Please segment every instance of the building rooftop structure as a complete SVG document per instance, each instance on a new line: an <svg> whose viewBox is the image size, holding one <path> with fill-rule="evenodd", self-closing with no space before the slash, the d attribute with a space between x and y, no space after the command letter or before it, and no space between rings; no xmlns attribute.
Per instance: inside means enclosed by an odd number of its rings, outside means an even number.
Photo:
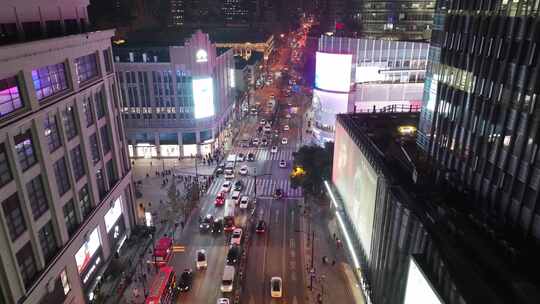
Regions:
<svg viewBox="0 0 540 304"><path fill-rule="evenodd" d="M431 175L432 169L424 152L415 143L418 113L356 113L337 115L337 119L368 160L384 177L390 186L392 194L408 207L422 223L436 246L455 284L468 303L508 303L515 301L522 303L540 303L540 284L537 273L538 265L538 248L531 248L530 244L509 239L507 234L474 217L470 209L472 197L445 184L435 184ZM445 282L440 278L434 278L426 274L433 282Z"/></svg>

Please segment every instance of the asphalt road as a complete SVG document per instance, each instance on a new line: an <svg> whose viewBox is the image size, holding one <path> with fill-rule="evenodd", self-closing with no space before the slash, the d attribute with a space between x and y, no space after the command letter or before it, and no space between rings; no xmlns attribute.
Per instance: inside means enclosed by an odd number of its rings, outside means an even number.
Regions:
<svg viewBox="0 0 540 304"><path fill-rule="evenodd" d="M278 146L278 154L270 153L271 144L266 147L252 147L248 148L234 147L232 153L256 153L255 162L244 162L237 165L237 169L244 165L249 167L249 175L261 175L255 185L253 176L240 176L237 172L234 181L243 180L245 187L242 195L248 195L253 199L257 184L257 204L253 206L254 210L237 210L237 226L253 230L258 219L264 219L268 225L267 232L260 234L253 233L249 243L245 239L242 245L245 249L249 245L245 275L242 282L235 282L235 289L242 287L241 303L305 303L305 281L303 267L304 263L301 243L300 211L297 207L303 202L298 190L290 189L289 178L292 162L292 152L296 151L301 140L302 115L296 115L289 104L296 107L299 97L284 98L280 95L279 80L272 85L256 91L253 96L262 109L266 108L266 103L271 95L275 95L279 103L279 110L272 126L272 134L278 129L278 136L273 136L274 144ZM185 252L175 254L170 263L180 275L184 269L189 268L194 271L194 281L191 290L180 295L176 303L215 303L220 296L232 299L232 294L222 295L220 288L229 242L229 235L225 233L217 235L200 232L197 215L185 226L184 231L178 230L175 243L186 246ZM214 180L207 194L201 198L199 216L211 214L215 217L223 217L223 207L214 207L214 199L224 180L222 176ZM240 137L263 137L256 130L263 115L245 117ZM274 299L270 298L270 279L274 275L283 279L283 299ZM195 270L196 252L199 248L207 251L208 266L206 270ZM285 67L291 51L280 49L277 59L271 69ZM277 187L285 187L286 198L277 200L270 196ZM279 168L279 162L282 158L287 161L287 168ZM284 145L280 142L285 136L289 142ZM291 128L287 131L283 131L286 124ZM288 113L292 118L285 118Z"/></svg>

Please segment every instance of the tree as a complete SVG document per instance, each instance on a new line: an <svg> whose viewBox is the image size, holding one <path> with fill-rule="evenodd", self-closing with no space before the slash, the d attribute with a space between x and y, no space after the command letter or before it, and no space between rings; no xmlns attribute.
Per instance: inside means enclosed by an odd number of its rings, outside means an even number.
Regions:
<svg viewBox="0 0 540 304"><path fill-rule="evenodd" d="M323 182L330 179L332 174L332 168L334 144L333 142L329 142L323 147L313 145L309 146L302 146L297 152L293 153L294 160L293 165L293 171L290 176L292 187L301 187L305 194L316 196L322 194Z"/></svg>

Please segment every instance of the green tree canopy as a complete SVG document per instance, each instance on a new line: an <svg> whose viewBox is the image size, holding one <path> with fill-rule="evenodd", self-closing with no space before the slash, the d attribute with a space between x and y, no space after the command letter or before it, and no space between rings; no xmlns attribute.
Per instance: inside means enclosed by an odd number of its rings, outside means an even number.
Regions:
<svg viewBox="0 0 540 304"><path fill-rule="evenodd" d="M301 187L306 194L313 195L318 195L322 193L324 181L331 179L333 158L334 142L330 142L325 144L324 148L319 146L312 145L308 146L302 146L297 152L293 153L294 159L293 171L290 176L292 187Z"/></svg>

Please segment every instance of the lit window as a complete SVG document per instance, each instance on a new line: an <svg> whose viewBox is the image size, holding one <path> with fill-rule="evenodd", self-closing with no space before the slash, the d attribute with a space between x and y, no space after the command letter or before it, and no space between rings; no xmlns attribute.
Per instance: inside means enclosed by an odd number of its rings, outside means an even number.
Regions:
<svg viewBox="0 0 540 304"><path fill-rule="evenodd" d="M64 294L67 295L70 291L70 286L68 278L66 272L65 268L61 273L60 275L61 281L63 288Z"/></svg>
<svg viewBox="0 0 540 304"><path fill-rule="evenodd" d="M98 76L97 55L93 53L88 55L80 57L75 59L76 73L78 82L81 83L91 79Z"/></svg>
<svg viewBox="0 0 540 304"><path fill-rule="evenodd" d="M6 116L12 112L23 107L23 103L20 96L17 78L15 76L7 78L0 80L0 117Z"/></svg>
<svg viewBox="0 0 540 304"><path fill-rule="evenodd" d="M50 65L32 71L32 79L34 84L36 95L38 100L41 100L47 97L51 96L68 88L66 78L65 67L63 63L58 64Z"/></svg>

